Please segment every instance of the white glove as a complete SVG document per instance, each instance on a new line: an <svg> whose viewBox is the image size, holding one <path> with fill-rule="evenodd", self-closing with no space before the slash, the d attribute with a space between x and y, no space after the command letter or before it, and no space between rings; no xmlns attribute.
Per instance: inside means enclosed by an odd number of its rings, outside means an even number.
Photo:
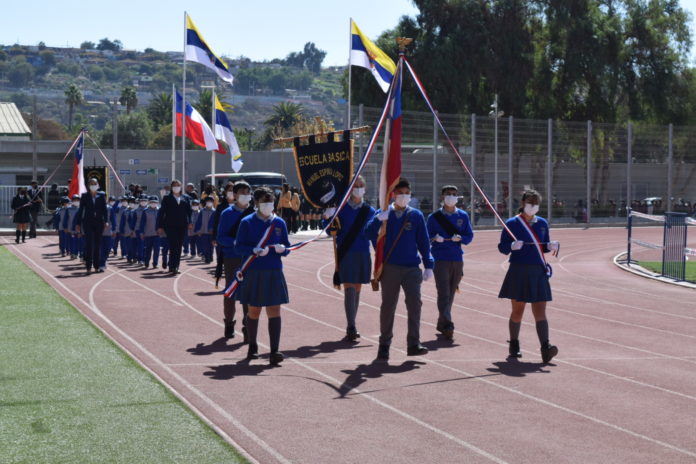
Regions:
<svg viewBox="0 0 696 464"><path fill-rule="evenodd" d="M436 234L433 238L434 241L438 243L442 243L444 242L444 238L438 234Z"/></svg>
<svg viewBox="0 0 696 464"><path fill-rule="evenodd" d="M388 220L389 214L389 209L386 210L381 212L377 215L378 220L382 221L383 222L387 220Z"/></svg>
<svg viewBox="0 0 696 464"><path fill-rule="evenodd" d="M524 241L520 240L517 240L512 243L511 248L514 251L520 250L523 246L524 245Z"/></svg>
<svg viewBox="0 0 696 464"><path fill-rule="evenodd" d="M550 241L548 244L548 249L551 251L558 251L560 246L560 243L557 241Z"/></svg>
<svg viewBox="0 0 696 464"><path fill-rule="evenodd" d="M324 213L324 218L327 219L331 218L335 214L336 208L334 207L329 207L331 208L327 208Z"/></svg>
<svg viewBox="0 0 696 464"><path fill-rule="evenodd" d="M273 245L277 254L281 254L285 252L286 248L285 245L281 244L277 244Z"/></svg>
<svg viewBox="0 0 696 464"><path fill-rule="evenodd" d="M423 281L427 281L431 279L432 278L434 274L432 269L425 269L423 272Z"/></svg>
<svg viewBox="0 0 696 464"><path fill-rule="evenodd" d="M462 238L459 234L456 234L452 236L451 241L456 242L461 242Z"/></svg>
<svg viewBox="0 0 696 464"><path fill-rule="evenodd" d="M258 247L253 249L253 253L258 256L260 256L262 257L267 255L269 251L269 247L259 248Z"/></svg>

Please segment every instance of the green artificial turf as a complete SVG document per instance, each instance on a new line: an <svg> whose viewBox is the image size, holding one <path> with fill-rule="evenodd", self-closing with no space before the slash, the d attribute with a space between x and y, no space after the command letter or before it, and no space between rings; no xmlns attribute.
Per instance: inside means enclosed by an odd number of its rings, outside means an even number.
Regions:
<svg viewBox="0 0 696 464"><path fill-rule="evenodd" d="M696 282L696 262L688 261L686 263L685 276L685 280L693 282ZM639 261L638 264L643 267L653 272L658 273L662 273L662 262L648 261Z"/></svg>
<svg viewBox="0 0 696 464"><path fill-rule="evenodd" d="M226 463L247 462L154 378L116 346L55 291L5 248L0 246L0 463L172 463Z"/></svg>

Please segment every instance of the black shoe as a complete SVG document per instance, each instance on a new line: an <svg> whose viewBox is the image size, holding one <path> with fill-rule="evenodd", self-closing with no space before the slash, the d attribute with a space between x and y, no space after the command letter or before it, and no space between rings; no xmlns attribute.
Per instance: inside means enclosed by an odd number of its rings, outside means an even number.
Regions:
<svg viewBox="0 0 696 464"><path fill-rule="evenodd" d="M259 358L258 351L258 346L255 344L249 344L249 347L247 357L248 360L254 360Z"/></svg>
<svg viewBox="0 0 696 464"><path fill-rule="evenodd" d="M519 340L509 340L509 358L521 358L522 354L520 350L520 345Z"/></svg>
<svg viewBox="0 0 696 464"><path fill-rule="evenodd" d="M454 329L452 328L447 328L445 329L438 329L442 336L448 340L453 340Z"/></svg>
<svg viewBox="0 0 696 464"><path fill-rule="evenodd" d="M225 318L225 322L224 337L227 339L234 338L235 336L235 325L236 321L235 320L229 321Z"/></svg>
<svg viewBox="0 0 696 464"><path fill-rule="evenodd" d="M270 354L270 356L269 361L271 365L277 365L281 363L284 359L284 356L282 352L274 352Z"/></svg>
<svg viewBox="0 0 696 464"><path fill-rule="evenodd" d="M418 344L408 347L407 351L407 355L410 356L418 356L425 355L428 353L428 349L422 345Z"/></svg>
<svg viewBox="0 0 696 464"><path fill-rule="evenodd" d="M549 363L558 353L558 349L557 347L553 345L547 344L546 346L542 346L541 349L541 354L543 363Z"/></svg>
<svg viewBox="0 0 696 464"><path fill-rule="evenodd" d="M382 360L388 360L389 358L389 345L381 345L380 343L378 350L377 359Z"/></svg>
<svg viewBox="0 0 696 464"><path fill-rule="evenodd" d="M88 266L87 268L86 266L86 273L89 274L91 273L92 268Z"/></svg>
<svg viewBox="0 0 696 464"><path fill-rule="evenodd" d="M249 343L248 336L247 328L244 325L242 328L243 340L243 344L247 344Z"/></svg>
<svg viewBox="0 0 696 464"><path fill-rule="evenodd" d="M166 269L167 268L167 264L166 263L162 263L162 269Z"/></svg>
<svg viewBox="0 0 696 464"><path fill-rule="evenodd" d="M357 330L357 329L349 327L348 329L347 327L346 335L345 339L348 341L355 341L360 338L360 334Z"/></svg>

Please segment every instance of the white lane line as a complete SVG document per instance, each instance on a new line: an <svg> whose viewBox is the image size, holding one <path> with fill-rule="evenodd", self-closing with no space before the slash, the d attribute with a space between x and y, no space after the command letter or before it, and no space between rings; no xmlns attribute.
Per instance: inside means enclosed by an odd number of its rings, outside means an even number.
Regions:
<svg viewBox="0 0 696 464"><path fill-rule="evenodd" d="M494 462L503 464L505 461L472 444L461 439L420 419L384 402L369 394L364 393L360 396L412 422L460 445ZM294 358L289 358L290 361L330 381L336 385L338 389L346 383L320 371L310 366L304 362ZM224 324L217 320L211 318L195 308L185 300L181 299L182 302L196 313L222 327ZM336 329L336 327L322 321L306 316L302 316L319 323ZM203 279L193 274L189 274L190 276L213 285L213 283L208 280ZM296 314L301 314L284 305L283 309ZM353 388L350 390L358 393L362 393L359 389ZM262 346L267 349L269 347L259 342L259 346Z"/></svg>
<svg viewBox="0 0 696 464"><path fill-rule="evenodd" d="M561 363L630 383L694 401L696 401L696 396L689 395L635 379L618 375L610 372L575 363L565 358L555 358L555 362ZM320 277L321 268L317 273L317 277L321 285L341 297L316 290L289 283L287 285L296 286L310 292L312 292L337 299L342 301L343 299L341 294L331 286L325 283ZM488 343L507 348L507 344L498 342L454 329L455 333L463 335L472 339ZM494 314L488 313L461 305L455 305L464 309L491 317L507 320L508 318ZM661 359L669 358L688 362L692 362L689 357L671 357L657 353L654 357ZM360 305L379 311L380 308L365 302L361 301ZM425 321L421 321L421 323L436 328L435 324ZM538 353L522 349L524 353L537 355ZM397 312L396 316L404 319L408 318L404 315ZM523 322L524 325L532 326L533 324L527 322ZM323 266L324 267L334 263L330 262Z"/></svg>
<svg viewBox="0 0 696 464"><path fill-rule="evenodd" d="M251 438L260 446L281 462L285 464L290 462L245 427L235 418L214 401L192 385L153 354L122 330L99 310L96 306L93 306L36 263L35 261L20 250L15 250L20 254L36 268L40 270L83 305L136 347L144 354L175 378L184 386ZM210 427L227 442L234 447L248 460L253 463L259 464L259 462L222 429L217 425L170 384L138 358L134 353L88 317L94 326L151 374L155 378L183 403L193 411ZM119 273L112 271L109 275L104 277L101 281Z"/></svg>
<svg viewBox="0 0 696 464"><path fill-rule="evenodd" d="M121 277L125 279L158 296L177 306L182 306L182 304L176 300L172 299L161 293L123 274L117 274Z"/></svg>

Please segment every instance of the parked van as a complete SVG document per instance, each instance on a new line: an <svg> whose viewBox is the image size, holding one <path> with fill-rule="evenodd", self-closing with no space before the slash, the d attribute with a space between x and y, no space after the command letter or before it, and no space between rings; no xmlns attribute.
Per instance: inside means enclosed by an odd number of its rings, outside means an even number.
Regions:
<svg viewBox="0 0 696 464"><path fill-rule="evenodd" d="M235 182L243 180L247 182L252 188L252 189L263 186L268 187L275 191L281 188L284 183L287 183L287 179L283 174L271 172L249 172L243 173L216 173L214 176L214 184L219 187L224 186L228 181ZM211 182L212 175L206 175L207 182Z"/></svg>

